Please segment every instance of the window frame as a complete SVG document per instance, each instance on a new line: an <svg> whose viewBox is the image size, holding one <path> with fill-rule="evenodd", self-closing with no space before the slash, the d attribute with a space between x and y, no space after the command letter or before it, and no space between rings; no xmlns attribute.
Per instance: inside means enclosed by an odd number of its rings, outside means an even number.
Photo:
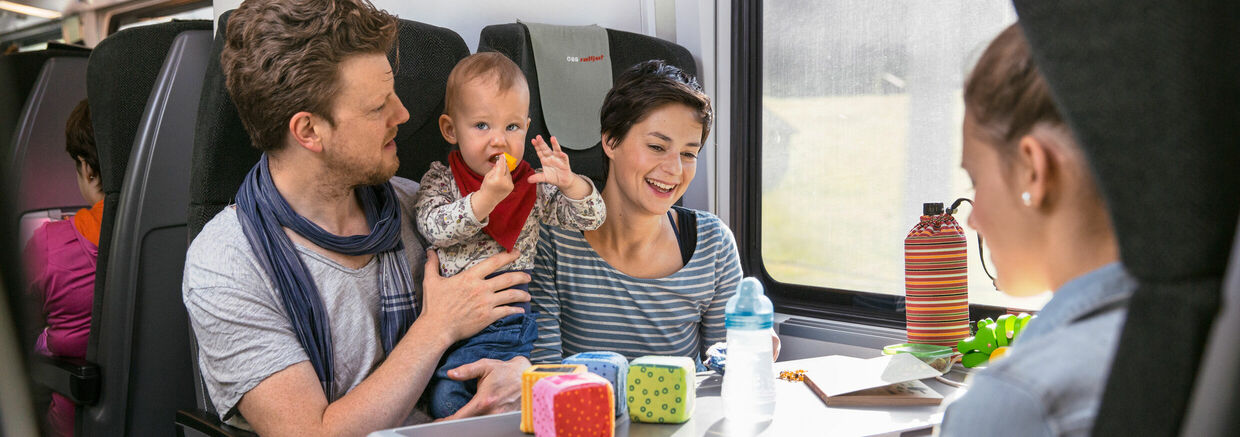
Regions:
<svg viewBox="0 0 1240 437"><path fill-rule="evenodd" d="M764 0L731 0L730 75L730 165L731 181L728 185L731 197L729 212L743 270L747 275L756 277L763 283L777 311L787 314L902 329L906 328L905 312L896 309L905 296L782 282L772 278L766 269L761 251L762 161L762 125L763 53L762 24ZM995 318L1008 312L1009 308L969 303L969 317L971 322L986 318ZM855 298L862 295L873 300L890 300L891 310L862 307L856 304Z"/></svg>
<svg viewBox="0 0 1240 437"><path fill-rule="evenodd" d="M185 12L206 7L213 6L213 2L206 0L172 0L159 2L143 3L134 5L130 8L117 8L106 13L106 35L111 35L119 31L122 26L148 19Z"/></svg>
<svg viewBox="0 0 1240 437"><path fill-rule="evenodd" d="M0 41L0 47L8 47L8 45L14 43L21 47L58 40L62 37L62 28L63 18L58 18L26 26L12 31L6 35L6 39ZM10 139L4 139L6 142Z"/></svg>

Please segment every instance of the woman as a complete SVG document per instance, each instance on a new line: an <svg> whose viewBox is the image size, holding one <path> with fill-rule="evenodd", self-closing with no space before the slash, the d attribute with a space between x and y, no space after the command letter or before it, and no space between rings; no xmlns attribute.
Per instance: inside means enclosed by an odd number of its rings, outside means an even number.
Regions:
<svg viewBox="0 0 1240 437"><path fill-rule="evenodd" d="M943 435L969 435L998 426L1020 435L1088 435L1092 427L1125 316L1125 303L1137 285L1119 263L1117 240L1089 165L1055 105L1045 81L1033 63L1027 43L1018 25L1012 25L1001 33L984 52L964 86L965 112L962 167L969 173L976 190L975 207L967 222L987 241L997 272L997 286L1011 296L1026 296L1054 289L1056 294L1021 335L1007 356L974 375L966 393L947 408L941 431Z"/></svg>
<svg viewBox="0 0 1240 437"><path fill-rule="evenodd" d="M673 206L694 179L698 155L708 136L712 121L711 102L693 77L659 60L640 63L621 74L600 109L605 183L601 193L607 209L607 217L599 229L582 233L544 226L530 289L539 330L532 357L534 362L558 362L564 357L584 351L610 350L632 359L644 355L675 355L701 359L707 347L725 339L724 308L742 274L733 234L711 213Z"/></svg>
<svg viewBox="0 0 1240 437"><path fill-rule="evenodd" d="M36 351L45 355L84 359L91 320L95 273L104 197L101 187L100 172L87 100L83 100L73 110L66 124L66 150L74 161L77 172L77 184L83 197L92 208L79 210L72 219L47 223L36 230L27 246L25 257L29 266L30 291L41 303L47 326L36 340ZM68 436L73 434L74 404L59 394L53 393L48 415L50 429L56 435Z"/></svg>

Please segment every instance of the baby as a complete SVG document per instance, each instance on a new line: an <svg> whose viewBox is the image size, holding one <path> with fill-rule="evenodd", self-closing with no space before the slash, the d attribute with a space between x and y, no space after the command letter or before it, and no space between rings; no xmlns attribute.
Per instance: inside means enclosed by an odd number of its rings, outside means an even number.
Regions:
<svg viewBox="0 0 1240 437"><path fill-rule="evenodd" d="M448 167L435 161L423 178L416 198L416 224L419 231L438 252L442 276L452 276L502 251L520 250L520 258L491 276L510 271L532 271L540 222L572 230L593 230L601 225L606 215L602 199L590 180L572 172L568 158L553 136L550 147L539 137L532 142L544 167L538 172L522 159L528 123L529 91L525 77L516 64L498 52L473 54L459 62L448 77L444 113L439 120L441 133L448 142L459 146L448 155ZM475 335L452 346L446 353L428 387L430 413L437 418L449 416L466 404L476 391L476 381L461 382L447 378L446 371L483 358L506 360L519 356L529 357L536 334L536 324L528 303L520 303L526 312L504 317ZM528 291L526 283L516 288Z"/></svg>

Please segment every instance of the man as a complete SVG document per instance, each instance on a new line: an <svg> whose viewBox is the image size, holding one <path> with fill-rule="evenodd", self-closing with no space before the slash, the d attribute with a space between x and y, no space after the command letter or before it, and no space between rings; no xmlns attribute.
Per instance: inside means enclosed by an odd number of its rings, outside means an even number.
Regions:
<svg viewBox="0 0 1240 437"><path fill-rule="evenodd" d="M393 90L393 73L386 56L395 38L397 20L364 0L279 0L245 2L230 17L220 64L242 121L263 157L246 178L237 195L237 204L224 209L206 225L188 250L182 293L200 349L200 368L217 411L227 423L256 430L263 435L358 435L406 423L441 357L453 342L469 337L501 317L522 311L509 303L529 301L528 293L508 288L530 280L524 273L511 273L485 280L485 276L516 259L516 253L498 255L456 277L441 278L434 252L424 252L411 219L416 183L393 177L398 166L394 140L398 126L410 117ZM508 361L482 360L454 369L448 377L463 380L478 379L478 395L452 418L512 410L519 405L520 373L530 362L521 356Z"/></svg>

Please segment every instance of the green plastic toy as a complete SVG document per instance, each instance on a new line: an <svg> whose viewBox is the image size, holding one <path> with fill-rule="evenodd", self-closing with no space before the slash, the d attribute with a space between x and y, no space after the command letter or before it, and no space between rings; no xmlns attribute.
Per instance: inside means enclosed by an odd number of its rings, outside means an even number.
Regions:
<svg viewBox="0 0 1240 437"><path fill-rule="evenodd" d="M1017 315L1004 315L995 320L987 318L977 322L977 329L974 335L959 341L956 349L963 354L961 364L969 368L987 364L997 349L1008 347L1031 321L1037 317L1024 313ZM996 358L1006 352L1006 349L995 355Z"/></svg>

